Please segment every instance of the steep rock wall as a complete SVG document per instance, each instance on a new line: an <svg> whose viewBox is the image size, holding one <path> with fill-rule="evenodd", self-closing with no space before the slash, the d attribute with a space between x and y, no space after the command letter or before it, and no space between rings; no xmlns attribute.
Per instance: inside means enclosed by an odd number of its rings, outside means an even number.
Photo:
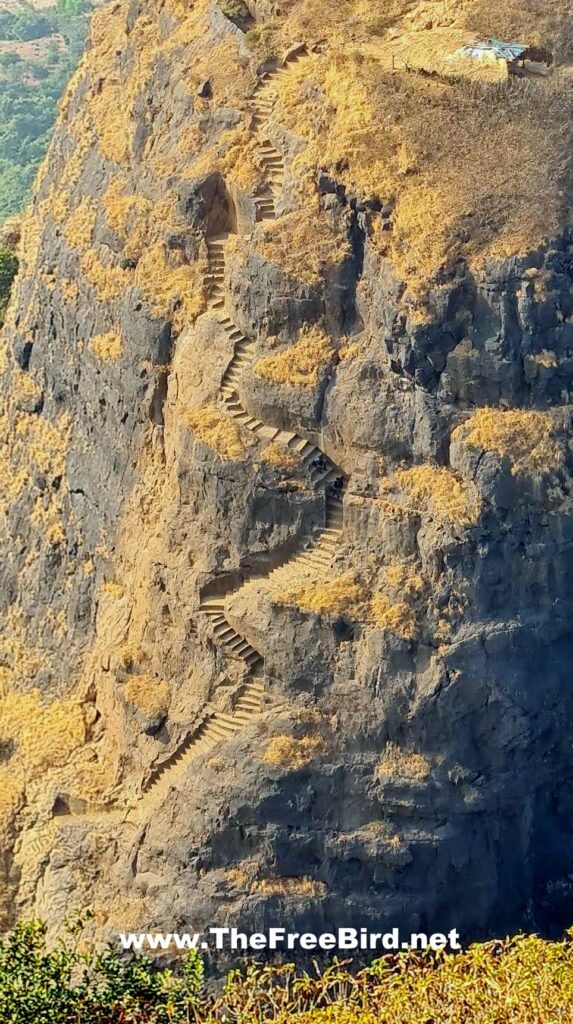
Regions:
<svg viewBox="0 0 573 1024"><path fill-rule="evenodd" d="M129 927L238 920L245 929L287 918L295 927L366 921L462 928L465 937L519 925L554 926L571 911L562 896L570 870L571 770L570 397L571 239L565 223L549 239L534 238L525 254L476 268L466 259L428 273L423 306L415 306L399 254L399 221L379 195L363 194L343 160L308 167L308 123L284 108L294 82L320 109L322 64L339 42L329 22L325 43L295 4L290 19L256 6L254 43L215 4L149 3L110 3L93 19L93 46L70 89L23 233L23 267L5 334L3 449L2 665L5 712L1 769L11 781L2 811L7 918L34 911L58 928L64 910L90 902L98 938ZM267 26L281 44L269 59L256 50ZM310 197L297 187L300 168L313 181Z"/></svg>

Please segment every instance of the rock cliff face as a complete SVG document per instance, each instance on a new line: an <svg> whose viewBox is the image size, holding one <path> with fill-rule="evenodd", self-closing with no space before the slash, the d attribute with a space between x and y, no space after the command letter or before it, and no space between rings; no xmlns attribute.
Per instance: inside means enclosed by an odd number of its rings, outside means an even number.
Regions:
<svg viewBox="0 0 573 1024"><path fill-rule="evenodd" d="M284 920L298 927L372 923L461 930L466 939L517 926L548 928L570 923L573 605L570 420L573 371L573 242L567 220L568 164L556 156L550 117L567 102L566 76L486 94L400 72L386 63L385 24L374 30L360 3L320 17L313 2L242 6L178 0L112 0L93 18L91 47L65 98L53 144L23 229L20 273L2 349L0 740L0 813L5 925L20 914L45 916L56 932L66 911L91 904L97 938L125 929L238 922L245 930ZM421 126L419 148L388 119L383 137L365 102L383 87L399 96L411 118L460 103L459 134L474 138L476 108L502 103L512 108L519 174L504 208L495 146L459 201L432 165ZM525 175L528 127L541 110L547 116ZM481 4L458 4L457 19L479 32ZM424 34L433 24L397 4L396 15ZM486 127L496 138L499 110Z"/></svg>

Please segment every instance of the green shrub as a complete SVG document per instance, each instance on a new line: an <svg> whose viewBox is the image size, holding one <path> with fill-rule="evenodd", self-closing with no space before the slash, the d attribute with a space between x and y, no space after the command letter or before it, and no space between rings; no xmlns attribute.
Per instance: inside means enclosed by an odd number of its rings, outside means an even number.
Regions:
<svg viewBox="0 0 573 1024"><path fill-rule="evenodd" d="M0 246L0 327L3 323L10 296L12 285L18 269L18 261L15 255L7 248Z"/></svg>
<svg viewBox="0 0 573 1024"><path fill-rule="evenodd" d="M18 926L0 942L0 1024L238 1024L419 1024L432 1021L453 1024L573 1024L573 940L570 932L562 942L550 942L531 935L477 944L458 954L409 952L388 955L359 970L336 961L321 969L317 965L308 973L292 965L248 963L241 969L230 972L220 995L206 993L203 988L203 965L199 954L192 951L175 972L157 966L147 957L120 958L113 949L89 954L77 952L82 921L68 930L68 939L51 950L46 949L46 927L38 922Z"/></svg>
<svg viewBox="0 0 573 1024"><path fill-rule="evenodd" d="M0 1022L6 1024L102 1024L187 1024L198 1001L203 981L203 966L199 954L190 951L178 977L169 969L157 969L150 959L138 956L124 961L111 948L99 953L85 954L78 952L76 940L82 931L82 922L69 929L68 939L49 952L46 946L46 927L38 921L17 926L0 944Z"/></svg>

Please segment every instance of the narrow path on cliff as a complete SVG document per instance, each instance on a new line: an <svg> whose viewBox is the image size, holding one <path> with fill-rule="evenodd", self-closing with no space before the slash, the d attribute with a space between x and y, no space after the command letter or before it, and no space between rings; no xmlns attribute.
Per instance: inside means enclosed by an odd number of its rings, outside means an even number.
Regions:
<svg viewBox="0 0 573 1024"><path fill-rule="evenodd" d="M228 621L233 600L248 593L250 588L274 592L297 583L305 584L329 574L332 560L341 540L343 528L343 501L346 481L343 473L317 445L295 432L279 429L250 415L240 399L241 380L253 364L257 344L235 325L226 304L225 284L226 268L225 252L229 233L207 237L207 269L204 281L210 312L233 344L233 355L222 377L220 394L223 407L228 416L263 440L283 445L299 455L308 472L311 484L325 493L325 524L323 529L301 538L298 551L263 576L252 575L240 588L201 599L200 610L208 619L213 640L228 657L242 660L247 670L231 713L205 712L202 719L170 756L152 773L140 797L124 808L94 809L85 813L54 817L49 824L56 828L67 822L141 824L147 821L175 783L184 773L193 759L224 743L260 715L265 703L264 656ZM252 126L257 136L262 165L267 179L267 189L254 198L257 220L274 219L285 179L284 158L267 138L266 123L276 102L275 81L306 56L299 48L286 59L281 67L263 77L252 98ZM34 831L46 830L45 824Z"/></svg>
<svg viewBox="0 0 573 1024"><path fill-rule="evenodd" d="M249 587L263 586L269 592L297 582L304 583L328 573L342 536L345 480L343 473L317 445L295 432L279 429L252 416L243 405L240 395L241 382L246 372L252 369L257 344L240 330L227 307L225 286L227 233L207 237L207 268L204 283L211 313L233 344L233 355L222 377L220 394L224 411L237 423L265 441L281 444L297 453L309 472L311 483L325 492L325 525L323 531L301 538L299 551L266 575L250 579L240 588L202 599L199 610L208 617L212 637L228 657L241 660L246 666L244 687L232 715L212 714L184 742L149 782L141 803L129 814L132 820L143 820L164 797L175 779L183 772L194 757L230 738L261 712L264 704L264 657L230 621L228 606ZM268 188L254 199L258 221L276 218L276 205L284 186L285 168L283 157L268 139L265 125L276 103L275 78L306 57L300 50L288 57L281 68L267 74L256 89L252 102L253 122Z"/></svg>

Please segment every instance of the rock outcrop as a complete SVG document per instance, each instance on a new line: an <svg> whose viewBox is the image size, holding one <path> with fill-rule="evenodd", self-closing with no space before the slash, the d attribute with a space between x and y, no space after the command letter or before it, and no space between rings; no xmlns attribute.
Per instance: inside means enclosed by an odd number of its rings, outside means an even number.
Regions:
<svg viewBox="0 0 573 1024"><path fill-rule="evenodd" d="M532 212L527 245L516 236L513 207L495 237L480 232L476 211L456 212L423 260L409 232L429 191L424 145L392 136L382 157L363 134L367 83L376 75L420 104L460 103L456 83L421 82L384 65L372 70L372 28L351 22L363 63L340 64L340 23L330 14L318 25L311 0L280 9L255 3L239 18L212 2L111 0L93 17L92 45L64 100L57 131L23 228L19 279L4 336L2 359L0 737L0 833L5 892L4 923L34 912L56 929L73 906L92 905L98 940L120 930L238 922L248 931L282 920L309 929L349 923L461 930L464 939L516 927L555 928L570 920L572 717L571 415L573 252L559 177L541 228ZM536 83L529 103L554 110L556 81ZM329 136L328 118L342 131L344 110L350 127L340 144ZM484 96L462 93L471 115ZM530 118L507 86L516 117Z"/></svg>

